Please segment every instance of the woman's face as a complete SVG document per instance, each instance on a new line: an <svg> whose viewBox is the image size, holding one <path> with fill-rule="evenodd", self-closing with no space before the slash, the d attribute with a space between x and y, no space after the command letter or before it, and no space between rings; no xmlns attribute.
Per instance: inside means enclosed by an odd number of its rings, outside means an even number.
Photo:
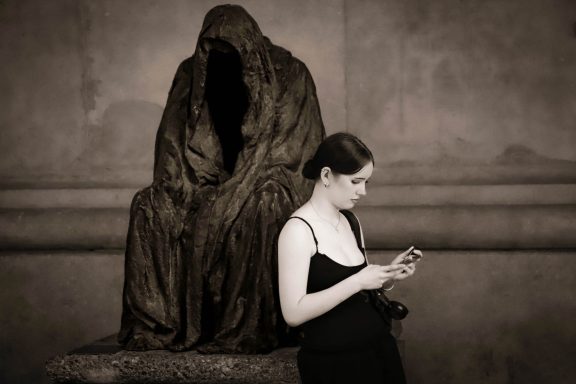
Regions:
<svg viewBox="0 0 576 384"><path fill-rule="evenodd" d="M371 176L374 167L372 162L368 162L361 170L354 174L350 175L331 173L329 191L332 202L338 209L349 209L353 208L360 198L366 194L366 184Z"/></svg>

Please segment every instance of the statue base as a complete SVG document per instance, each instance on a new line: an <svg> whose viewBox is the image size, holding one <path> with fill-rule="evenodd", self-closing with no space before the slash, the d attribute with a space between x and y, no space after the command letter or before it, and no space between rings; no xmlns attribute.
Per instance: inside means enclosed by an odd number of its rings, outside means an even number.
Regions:
<svg viewBox="0 0 576 384"><path fill-rule="evenodd" d="M123 351L113 335L64 355L58 356L49 360L46 365L47 374L54 383L199 383L272 383L298 383L299 377L296 362L296 355L298 348L280 348L268 354L252 355L228 355L224 354L206 355L193 351L175 353L163 350L139 352Z"/></svg>

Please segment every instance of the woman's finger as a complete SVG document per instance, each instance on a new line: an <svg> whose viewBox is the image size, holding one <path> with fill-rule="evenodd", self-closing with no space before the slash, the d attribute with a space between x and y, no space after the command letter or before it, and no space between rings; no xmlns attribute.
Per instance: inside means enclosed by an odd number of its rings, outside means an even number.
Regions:
<svg viewBox="0 0 576 384"><path fill-rule="evenodd" d="M407 250L402 253L402 256L406 256L407 255L416 248L414 246L410 246Z"/></svg>
<svg viewBox="0 0 576 384"><path fill-rule="evenodd" d="M401 275L401 272L399 271L396 271L392 272L388 272L384 273L383 277L386 279L389 279L394 278Z"/></svg>
<svg viewBox="0 0 576 384"><path fill-rule="evenodd" d="M383 269L387 272L397 271L403 269L404 267L404 265L402 264L392 264L390 265L384 266Z"/></svg>

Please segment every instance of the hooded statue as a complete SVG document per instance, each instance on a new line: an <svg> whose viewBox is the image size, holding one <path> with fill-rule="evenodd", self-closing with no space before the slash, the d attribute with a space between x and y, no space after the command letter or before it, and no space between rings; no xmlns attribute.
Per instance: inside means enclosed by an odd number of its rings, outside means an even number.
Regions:
<svg viewBox="0 0 576 384"><path fill-rule="evenodd" d="M280 311L277 282L277 236L289 215L309 198L314 184L300 175L303 164L312 157L325 134L313 81L305 65L285 50L272 44L262 33L253 18L240 6L225 5L215 7L206 14L194 55L180 64L175 76L156 138L153 184L136 194L132 202L126 252L122 323L118 339L126 350L164 349L181 350L195 348L204 353L254 353L265 352L286 344L290 337Z"/></svg>

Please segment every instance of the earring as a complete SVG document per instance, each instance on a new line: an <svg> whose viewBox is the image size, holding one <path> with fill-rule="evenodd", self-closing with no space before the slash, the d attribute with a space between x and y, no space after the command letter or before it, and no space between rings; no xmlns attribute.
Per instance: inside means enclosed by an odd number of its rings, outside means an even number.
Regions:
<svg viewBox="0 0 576 384"><path fill-rule="evenodd" d="M325 183L324 186L326 188L328 188L329 184L327 183Z"/></svg>

